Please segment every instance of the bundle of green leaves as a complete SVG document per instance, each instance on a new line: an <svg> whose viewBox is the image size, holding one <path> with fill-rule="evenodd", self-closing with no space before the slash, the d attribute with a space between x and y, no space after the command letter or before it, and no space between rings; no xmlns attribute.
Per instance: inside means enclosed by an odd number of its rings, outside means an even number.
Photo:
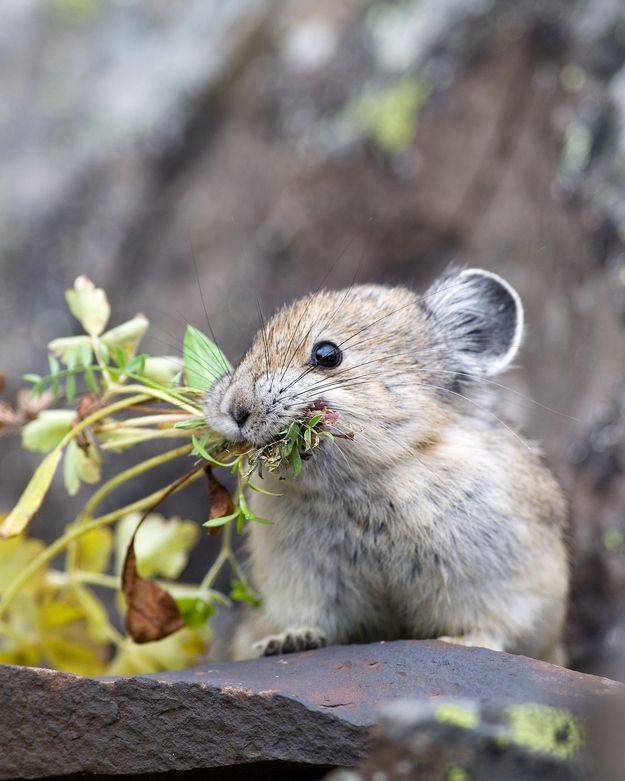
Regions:
<svg viewBox="0 0 625 781"><path fill-rule="evenodd" d="M328 409L310 409L303 420L291 423L273 442L261 448L230 443L206 428L201 400L214 381L233 368L216 344L197 328L186 326L182 358L141 354L138 348L150 325L143 314L107 330L111 309L106 294L83 275L66 294L69 309L85 330L83 335L53 339L48 346L49 375L25 375L32 392L20 395L16 408L0 401L0 434L21 431L23 448L46 453L14 508L0 519L0 661L52 667L85 674L150 672L186 666L195 660L210 640L210 620L217 608L239 600L258 607L259 603L234 552L233 531L242 532L247 523L272 523L253 514L245 498L246 490L265 491L252 480L254 473L291 471L295 476L323 439L332 439L331 428L338 416ZM211 533L221 532L221 550L200 584L188 584L177 581L201 532L196 522L160 516L154 510L165 498L202 478L207 481L211 512L205 525ZM100 484L62 534L50 544L26 536L29 523L40 508L60 464L67 493L75 496L84 484ZM98 515L99 505L120 486L168 462L190 457L192 469L161 489L110 512ZM115 467L116 455L141 443L172 439L176 446L141 461L102 482L103 468ZM119 590L118 606L131 637L124 636L101 595L103 589ZM232 496L215 476L213 470L228 469L236 476L236 490ZM225 567L231 571L230 593L218 593L213 586ZM52 567L63 556L63 566Z"/></svg>

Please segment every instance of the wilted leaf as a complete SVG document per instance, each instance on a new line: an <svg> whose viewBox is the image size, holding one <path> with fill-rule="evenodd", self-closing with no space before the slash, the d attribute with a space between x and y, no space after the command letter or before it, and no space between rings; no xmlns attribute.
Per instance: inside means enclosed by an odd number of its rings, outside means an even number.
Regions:
<svg viewBox="0 0 625 781"><path fill-rule="evenodd" d="M110 306L105 291L98 288L84 275L78 277L74 283L74 288L66 291L66 299L71 312L79 321L90 336L98 336L104 331L110 315Z"/></svg>
<svg viewBox="0 0 625 781"><path fill-rule="evenodd" d="M215 477L211 468L207 466L206 471L209 488L209 495L210 507L209 520L231 516L234 511L233 501L230 493ZM220 527L209 527L209 532L212 534L218 533Z"/></svg>
<svg viewBox="0 0 625 781"><path fill-rule="evenodd" d="M90 443L83 447L74 440L70 440L66 449L63 467L63 473L66 490L70 496L77 495L82 482L92 484L98 482L101 476L101 459L96 447Z"/></svg>
<svg viewBox="0 0 625 781"><path fill-rule="evenodd" d="M141 645L128 641L125 647L119 651L105 672L110 675L132 675L153 673L165 670L172 670L183 669L197 663L206 646L205 640L198 634L190 629L185 628L177 633L162 640Z"/></svg>
<svg viewBox="0 0 625 781"><path fill-rule="evenodd" d="M109 529L103 527L94 529L81 535L76 542L76 565L78 569L93 572L101 573L107 570L109 560L113 545L113 535Z"/></svg>
<svg viewBox="0 0 625 781"><path fill-rule="evenodd" d="M0 401L0 429L9 426L18 426L22 423L22 418L8 403Z"/></svg>
<svg viewBox="0 0 625 781"><path fill-rule="evenodd" d="M182 628L184 622L177 604L171 595L155 582L142 579L137 572L137 562L134 547L134 540L132 540L127 553L122 574L122 588L127 604L127 610L125 622L129 634L136 643L146 643L162 639Z"/></svg>
<svg viewBox="0 0 625 781"><path fill-rule="evenodd" d="M100 644L86 642L82 632L75 637L70 639L54 636L46 638L42 648L44 661L54 668L63 672L69 672L80 675L93 676L102 675L105 671L105 647Z"/></svg>
<svg viewBox="0 0 625 781"><path fill-rule="evenodd" d="M32 391L25 389L18 391L16 399L17 405L17 410L25 420L31 420L35 418L44 410L48 409L53 402L53 398L52 393L48 390L37 396L33 396Z"/></svg>
<svg viewBox="0 0 625 781"><path fill-rule="evenodd" d="M122 351L126 360L130 359L134 354L142 338L148 329L149 325L148 319L142 314L138 314L130 320L119 325L111 329L102 335L101 340L108 349L114 354L118 349Z"/></svg>
<svg viewBox="0 0 625 781"><path fill-rule="evenodd" d="M80 336L64 337L55 339L48 343L48 350L55 356L61 360L64 364L75 368L84 367L83 361L87 356L86 350L89 350L89 362L91 359L91 343L89 337L85 335Z"/></svg>
<svg viewBox="0 0 625 781"><path fill-rule="evenodd" d="M4 392L6 381L6 377L5 373L1 372L0 373L0 393Z"/></svg>
<svg viewBox="0 0 625 781"><path fill-rule="evenodd" d="M170 579L175 579L181 574L188 560L188 554L199 538L200 530L194 522L182 520L176 517L166 520L161 514L153 513L146 517L136 535L135 548L139 573L144 577L163 576ZM139 512L126 516L118 525L116 543L118 561L122 561L131 538L141 518Z"/></svg>
<svg viewBox="0 0 625 781"><path fill-rule="evenodd" d="M216 344L200 331L189 324L186 329L183 344L183 352L184 368L187 384L191 387L204 390L210 388L218 378L227 372L232 370L232 366Z"/></svg>
<svg viewBox="0 0 625 781"><path fill-rule="evenodd" d="M47 452L56 447L71 429L72 425L76 418L76 413L71 410L43 410L36 419L28 423L22 430L22 445L26 450Z"/></svg>
<svg viewBox="0 0 625 781"><path fill-rule="evenodd" d="M12 537L23 531L39 508L50 486L62 455L62 450L59 446L50 452L37 468L18 502L0 526L0 538Z"/></svg>
<svg viewBox="0 0 625 781"><path fill-rule="evenodd" d="M7 587L40 552L45 549L45 544L41 541L20 536L9 539L0 540L0 594L4 591ZM35 585L35 581L30 581L24 586L27 590Z"/></svg>
<svg viewBox="0 0 625 781"><path fill-rule="evenodd" d="M93 591L83 585L78 585L74 587L74 593L76 598L83 608L89 634L91 638L97 642L104 643L108 643L109 637L107 630L109 626L109 621L107 611L103 604L96 596Z"/></svg>

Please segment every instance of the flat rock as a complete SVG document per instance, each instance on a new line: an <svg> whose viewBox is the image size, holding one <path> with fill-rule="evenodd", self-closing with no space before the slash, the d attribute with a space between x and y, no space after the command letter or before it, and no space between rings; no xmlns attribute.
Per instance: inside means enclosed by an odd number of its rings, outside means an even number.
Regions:
<svg viewBox="0 0 625 781"><path fill-rule="evenodd" d="M427 641L400 641L367 645L331 647L310 652L139 677L91 679L42 669L0 666L0 779L69 776L75 774L114 776L168 774L167 778L187 776L193 771L214 769L201 777L230 779L248 776L252 765L254 779L321 778L329 767L355 765L368 751L370 732L382 704L409 697L434 702L451 698L474 701L481 708L499 708L515 703L536 703L565 709L585 719L611 696L625 690L621 684L518 656Z"/></svg>

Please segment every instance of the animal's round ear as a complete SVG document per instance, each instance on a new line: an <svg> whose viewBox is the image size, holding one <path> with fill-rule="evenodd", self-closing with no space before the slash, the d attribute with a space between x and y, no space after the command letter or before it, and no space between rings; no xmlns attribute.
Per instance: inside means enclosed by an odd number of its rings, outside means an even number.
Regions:
<svg viewBox="0 0 625 781"><path fill-rule="evenodd" d="M461 364L460 370L471 372L479 371L485 375L494 375L508 367L518 351L522 340L524 324L524 312L520 297L513 287L496 274L480 269L468 269L463 271L446 274L434 283L426 295L424 304L426 311L433 316L443 329L448 346L457 354Z"/></svg>

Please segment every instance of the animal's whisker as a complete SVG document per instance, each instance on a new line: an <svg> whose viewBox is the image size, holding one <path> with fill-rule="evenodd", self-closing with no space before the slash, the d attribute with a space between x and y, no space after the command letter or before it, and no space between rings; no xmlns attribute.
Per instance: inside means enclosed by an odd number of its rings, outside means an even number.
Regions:
<svg viewBox="0 0 625 781"><path fill-rule="evenodd" d="M208 328L214 343L218 346L218 343L209 317L205 298L200 279L198 267L195 255L192 245L191 246L192 258L194 267L195 275L206 320ZM228 372L229 368L220 350L218 354L218 359L222 366L224 372Z"/></svg>

